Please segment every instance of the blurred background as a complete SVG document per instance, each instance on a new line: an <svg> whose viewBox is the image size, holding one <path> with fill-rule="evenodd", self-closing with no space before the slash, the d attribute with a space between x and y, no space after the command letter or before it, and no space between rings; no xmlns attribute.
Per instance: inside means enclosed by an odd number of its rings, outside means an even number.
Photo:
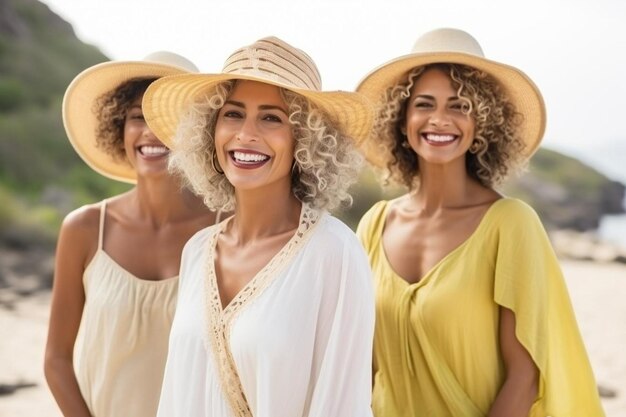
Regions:
<svg viewBox="0 0 626 417"><path fill-rule="evenodd" d="M135 60L157 50L171 50L192 59L203 72L219 72L223 61L234 49L272 33L308 52L319 65L325 89L352 90L366 73L390 59L410 52L414 40L423 32L443 25L467 30L479 40L488 58L522 68L538 85L545 97L548 113L548 126L544 142L524 175L508 183L501 192L527 201L538 211L560 256L575 309L609 417L626 416L626 307L621 299L626 293L626 217L624 213L626 173L626 133L623 112L626 89L623 73L626 62L626 3L617 0L540 2L535 0L504 5L492 0L427 2L394 0L383 1L303 1L271 0L216 4L201 1L87 0L0 0L0 416L58 416L41 374L56 235L62 219L70 210L126 190L128 186L95 175L75 154L64 133L61 117L61 101L67 85L82 69L110 59ZM354 191L354 207L335 213L353 228L373 202L399 194L403 189L381 189L378 174L366 169Z"/></svg>

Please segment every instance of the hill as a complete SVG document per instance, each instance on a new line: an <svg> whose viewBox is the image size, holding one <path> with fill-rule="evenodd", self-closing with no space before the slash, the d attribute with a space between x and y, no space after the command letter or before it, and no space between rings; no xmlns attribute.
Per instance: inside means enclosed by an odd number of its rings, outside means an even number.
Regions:
<svg viewBox="0 0 626 417"><path fill-rule="evenodd" d="M62 96L69 83L81 70L108 59L97 48L83 43L76 36L71 25L52 12L46 5L36 0L0 0L0 193L3 203L0 209L0 237L3 241L20 239L16 229L29 230L45 240L53 237L63 213L82 202L92 201L118 189L118 185L94 175L77 156L67 141L62 124L61 115Z"/></svg>
<svg viewBox="0 0 626 417"><path fill-rule="evenodd" d="M70 25L37 0L0 0L0 286L31 271L31 275L44 277L44 285L50 284L52 251L60 222L71 209L126 190L128 186L105 179L91 171L74 152L65 135L61 119L61 102L64 91L74 76L84 69L107 59L98 49L79 40ZM574 159L546 149L540 149L534 158L527 173L504 190L507 194L524 199L536 208L548 228L594 229L603 214L623 212L624 186L607 178L598 172ZM382 191L372 172L366 170L354 190L355 204L350 210L337 214L354 228L361 215L376 201L400 193L398 189Z"/></svg>

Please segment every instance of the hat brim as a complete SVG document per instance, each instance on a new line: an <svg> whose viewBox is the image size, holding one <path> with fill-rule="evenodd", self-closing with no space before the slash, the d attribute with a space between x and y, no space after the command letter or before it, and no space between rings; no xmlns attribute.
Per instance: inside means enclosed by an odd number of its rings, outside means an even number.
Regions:
<svg viewBox="0 0 626 417"><path fill-rule="evenodd" d="M127 81L136 78L160 78L165 76L186 73L185 69L159 63L136 61L112 61L95 65L85 70L75 77L66 90L63 101L62 110L62 118L67 135L70 142L80 157L94 170L104 176L119 181L129 183L136 183L137 176L134 168L124 161L117 161L110 155L97 147L96 134L98 119L93 107L96 99Z"/></svg>
<svg viewBox="0 0 626 417"><path fill-rule="evenodd" d="M334 91L325 92L294 88L293 86L259 77L237 74L186 74L167 77L158 80L151 84L144 95L142 106L144 111L144 116L151 130L168 146L172 146L172 139L177 129L181 117L184 113L193 103L220 83L233 80L243 80L256 81L286 89L301 95L309 100L321 109L337 126L347 136L359 144L367 138L373 123L373 109L369 101L363 96L354 92Z"/></svg>
<svg viewBox="0 0 626 417"><path fill-rule="evenodd" d="M412 68L437 63L449 63L466 65L483 71L489 74L499 82L514 105L523 118L520 128L520 137L526 145L523 153L525 158L529 158L538 148L545 131L546 121L546 109L541 93L532 80L521 71L514 67L469 54L454 52L429 52L409 54L392 60L370 72L358 85L357 91L363 94L371 100L375 107L379 107L383 103L385 90L399 82ZM390 155L385 155L378 146L379 138L373 135L361 144L361 148L367 160L376 166L384 167Z"/></svg>

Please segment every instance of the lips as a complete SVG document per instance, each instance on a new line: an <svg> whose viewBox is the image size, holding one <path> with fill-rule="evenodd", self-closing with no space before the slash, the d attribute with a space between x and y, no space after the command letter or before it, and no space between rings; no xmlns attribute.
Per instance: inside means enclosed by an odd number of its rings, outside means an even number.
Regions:
<svg viewBox="0 0 626 417"><path fill-rule="evenodd" d="M234 150L229 152L230 158L235 166L240 168L247 169L254 169L263 166L266 162L270 160L270 156L259 152L248 150Z"/></svg>
<svg viewBox="0 0 626 417"><path fill-rule="evenodd" d="M141 145L137 148L139 153L143 156L147 158L157 158L165 156L169 154L170 150L166 146L162 145Z"/></svg>
<svg viewBox="0 0 626 417"><path fill-rule="evenodd" d="M459 135L447 134L423 133L421 136L424 141L433 146L445 146L452 143L458 139Z"/></svg>

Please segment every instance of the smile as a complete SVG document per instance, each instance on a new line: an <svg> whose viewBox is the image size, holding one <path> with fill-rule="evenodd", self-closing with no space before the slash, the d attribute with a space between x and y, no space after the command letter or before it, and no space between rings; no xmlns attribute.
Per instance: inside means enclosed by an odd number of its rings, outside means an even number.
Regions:
<svg viewBox="0 0 626 417"><path fill-rule="evenodd" d="M441 134L425 133L420 136L429 144L435 146L444 146L449 144L455 141L458 137L457 135L447 134Z"/></svg>
<svg viewBox="0 0 626 417"><path fill-rule="evenodd" d="M149 157L160 157L169 154L170 150L166 146L160 145L143 145L138 147L138 150L141 155Z"/></svg>
<svg viewBox="0 0 626 417"><path fill-rule="evenodd" d="M270 158L269 156L261 153L256 152L242 151L230 151L229 154L235 166L242 168L249 169L256 168L261 166L265 164Z"/></svg>

